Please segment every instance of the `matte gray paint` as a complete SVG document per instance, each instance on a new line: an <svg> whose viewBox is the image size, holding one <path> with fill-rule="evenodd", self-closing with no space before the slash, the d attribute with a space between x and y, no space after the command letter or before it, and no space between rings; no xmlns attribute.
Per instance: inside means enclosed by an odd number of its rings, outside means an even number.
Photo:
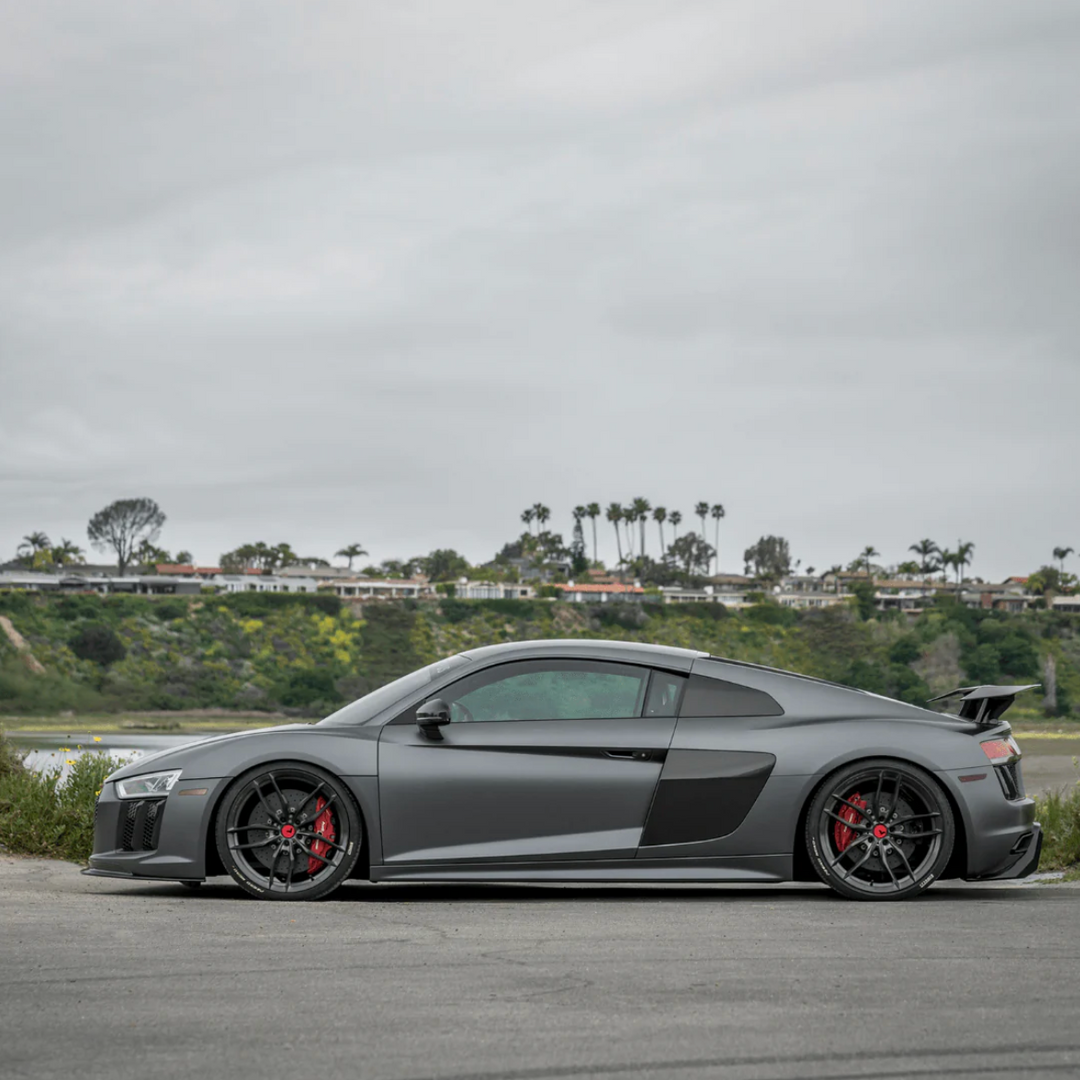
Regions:
<svg viewBox="0 0 1080 1080"><path fill-rule="evenodd" d="M472 650L469 672L506 661L540 657L591 657L696 673L760 689L780 702L784 716L713 720L693 718L636 721L566 721L454 725L450 744L419 745L415 727L386 726L393 717L461 677L460 668L361 725L327 723L276 728L215 738L165 752L117 771L113 778L180 766L183 786L206 785L207 797L168 798L158 852L125 854L96 848L91 866L155 877L201 877L208 831L226 780L256 765L285 760L314 763L342 777L356 794L365 820L372 878L626 880L763 880L761 866L790 877L799 814L816 786L835 768L861 758L886 757L917 764L934 774L949 792L967 836L967 876L986 876L1017 862L1010 849L1033 826L1034 804L1029 798L1008 803L993 775L978 783L959 784L959 774L987 769L978 740L1010 731L1007 723L985 728L892 700L767 669L709 658L701 652L625 643L572 640L501 645ZM635 848L667 747L674 751L773 753L777 764L742 825L729 836L691 843ZM639 746L655 751L650 761L614 760L580 751ZM111 783L102 794L102 814L116 814Z"/></svg>
<svg viewBox="0 0 1080 1080"><path fill-rule="evenodd" d="M433 861L486 858L633 858L662 766L659 758L611 758L604 752L631 749L666 752L676 725L674 717L609 720L560 720L449 724L442 729L443 741L431 742L413 725L385 724L378 746L384 860Z"/></svg>

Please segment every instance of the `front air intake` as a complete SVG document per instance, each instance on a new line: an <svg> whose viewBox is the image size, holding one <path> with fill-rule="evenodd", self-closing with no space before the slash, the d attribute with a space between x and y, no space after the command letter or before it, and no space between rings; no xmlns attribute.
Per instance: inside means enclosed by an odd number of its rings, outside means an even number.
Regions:
<svg viewBox="0 0 1080 1080"><path fill-rule="evenodd" d="M157 799L135 800L126 801L119 822L119 833L117 847L124 852L157 850L162 818L166 799Z"/></svg>

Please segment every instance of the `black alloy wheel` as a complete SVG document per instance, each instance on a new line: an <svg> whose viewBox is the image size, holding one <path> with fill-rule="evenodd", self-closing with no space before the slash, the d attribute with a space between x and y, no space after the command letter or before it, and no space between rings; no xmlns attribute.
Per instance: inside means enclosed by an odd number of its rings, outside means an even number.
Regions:
<svg viewBox="0 0 1080 1080"><path fill-rule="evenodd" d="M955 822L950 803L935 780L918 766L883 759L859 762L836 771L820 786L812 801L806 822L806 843L814 867L821 880L844 897L863 900L893 900L913 897L925 891L946 868L954 846Z"/></svg>
<svg viewBox="0 0 1080 1080"><path fill-rule="evenodd" d="M233 879L246 891L264 900L311 900L328 895L351 875L362 849L362 829L359 811L348 789L329 773L313 765L284 763L257 767L237 778L227 792L217 815L216 840L222 862Z"/></svg>

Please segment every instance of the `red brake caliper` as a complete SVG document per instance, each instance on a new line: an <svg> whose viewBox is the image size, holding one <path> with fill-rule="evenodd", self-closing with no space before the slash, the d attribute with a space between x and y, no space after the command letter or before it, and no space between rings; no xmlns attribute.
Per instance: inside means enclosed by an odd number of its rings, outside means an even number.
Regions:
<svg viewBox="0 0 1080 1080"><path fill-rule="evenodd" d="M325 841L334 841L335 835L332 816L329 809L324 809L326 802L325 798L319 797L316 804L317 817L314 823L314 832L320 837L326 839L314 839L311 844L311 850L315 855L327 858L331 847ZM308 873L313 875L326 865L320 859L309 856L308 865Z"/></svg>
<svg viewBox="0 0 1080 1080"><path fill-rule="evenodd" d="M839 853L844 852L856 835L854 830L848 826L858 823L862 816L854 807L865 810L867 803L861 797L860 793L855 793L846 800L853 805L844 805L839 813L839 817L849 824L836 823L834 827L834 840Z"/></svg>

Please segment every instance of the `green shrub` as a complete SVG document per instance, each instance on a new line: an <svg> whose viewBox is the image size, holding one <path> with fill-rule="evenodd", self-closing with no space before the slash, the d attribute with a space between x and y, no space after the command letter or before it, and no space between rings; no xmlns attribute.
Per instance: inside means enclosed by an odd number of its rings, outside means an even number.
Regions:
<svg viewBox="0 0 1080 1080"><path fill-rule="evenodd" d="M0 666L0 712L17 715L34 716L50 715L61 711L94 712L108 710L103 698L97 688L48 670L45 675L32 674L19 659L13 658Z"/></svg>
<svg viewBox="0 0 1080 1080"><path fill-rule="evenodd" d="M279 688L276 695L281 704L288 707L304 707L313 705L317 702L337 703L343 700L333 677L328 671L322 669L294 671Z"/></svg>
<svg viewBox="0 0 1080 1080"><path fill-rule="evenodd" d="M892 646L889 653L890 661L896 664L910 664L921 658L921 649L917 638L911 634L906 634L895 642Z"/></svg>
<svg viewBox="0 0 1080 1080"><path fill-rule="evenodd" d="M1043 848L1040 860L1040 870L1057 870L1068 869L1080 863L1080 781L1065 791L1055 791L1036 799L1037 807L1037 820L1041 823L1044 837Z"/></svg>
<svg viewBox="0 0 1080 1080"><path fill-rule="evenodd" d="M103 611L101 598L95 595L71 595L61 597L55 601L50 601L50 605L61 618L68 621L74 621L80 619L97 619L101 618Z"/></svg>
<svg viewBox="0 0 1080 1080"><path fill-rule="evenodd" d="M94 807L96 798L106 777L118 767L117 762L102 753L82 754L76 759L67 778L61 783L59 770L40 773L24 768L0 736L0 844L12 852L39 857L54 857L85 863L92 851Z"/></svg>
<svg viewBox="0 0 1080 1080"><path fill-rule="evenodd" d="M126 656L126 648L113 629L102 624L89 624L82 627L69 643L72 652L81 659L99 664L103 667L121 660Z"/></svg>
<svg viewBox="0 0 1080 1080"><path fill-rule="evenodd" d="M767 601L755 604L743 611L743 617L752 622L764 625L781 626L793 626L798 620L796 612L792 609L783 607L774 602Z"/></svg>
<svg viewBox="0 0 1080 1080"><path fill-rule="evenodd" d="M21 615L29 613L32 609L35 600L22 590L0 590L0 613L11 615Z"/></svg>
<svg viewBox="0 0 1080 1080"><path fill-rule="evenodd" d="M646 621L646 615L640 604L617 601L592 605L588 608L591 618L601 627L610 627L614 626L629 630L637 630L643 627Z"/></svg>
<svg viewBox="0 0 1080 1080"><path fill-rule="evenodd" d="M218 598L218 603L238 615L248 618L257 618L271 615L287 607L301 607L336 616L340 612L342 605L340 598L335 595L327 593L287 593L244 592L230 594Z"/></svg>
<svg viewBox="0 0 1080 1080"><path fill-rule="evenodd" d="M172 599L155 602L152 613L160 620L164 622L186 617L190 611L186 601L179 599Z"/></svg>

